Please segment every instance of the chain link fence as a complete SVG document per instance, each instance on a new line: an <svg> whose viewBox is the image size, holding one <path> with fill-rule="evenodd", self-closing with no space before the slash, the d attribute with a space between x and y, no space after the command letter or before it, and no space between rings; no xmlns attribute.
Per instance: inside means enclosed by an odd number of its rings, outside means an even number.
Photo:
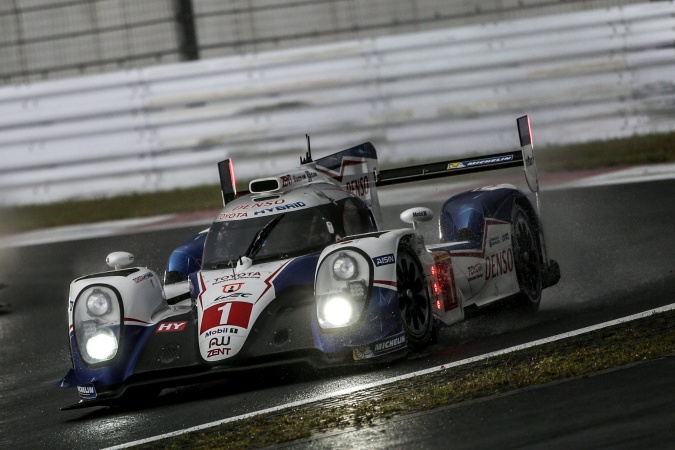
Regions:
<svg viewBox="0 0 675 450"><path fill-rule="evenodd" d="M285 0L0 0L0 84L15 84L172 63L189 60L258 53L272 50L347 40L366 39L388 35L540 15L602 8L642 2L635 0Z"/></svg>

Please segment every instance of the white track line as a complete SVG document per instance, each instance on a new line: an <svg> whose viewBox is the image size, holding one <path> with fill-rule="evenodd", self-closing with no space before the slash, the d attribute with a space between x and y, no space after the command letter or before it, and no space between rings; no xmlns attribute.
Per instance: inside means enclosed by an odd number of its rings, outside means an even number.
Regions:
<svg viewBox="0 0 675 450"><path fill-rule="evenodd" d="M638 166L614 171L573 181L562 185L563 188L601 186L642 182L667 180L675 178L675 163L663 164L644 166Z"/></svg>
<svg viewBox="0 0 675 450"><path fill-rule="evenodd" d="M455 367L464 365L502 355L565 339L601 329L675 309L675 303L599 324L564 333L497 351L423 370L359 386L346 389L323 395L241 415L156 436L106 448L106 450L124 449L139 445L206 429L241 420L261 415L308 404L384 385L393 383Z"/></svg>

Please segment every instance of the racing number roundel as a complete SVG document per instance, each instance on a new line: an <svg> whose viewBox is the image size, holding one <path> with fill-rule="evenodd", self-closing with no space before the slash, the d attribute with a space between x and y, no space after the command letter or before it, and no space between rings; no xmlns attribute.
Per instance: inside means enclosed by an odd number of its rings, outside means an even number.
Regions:
<svg viewBox="0 0 675 450"><path fill-rule="evenodd" d="M253 303L233 301L231 302L219 303L208 308L204 312L200 329L200 335L212 328L229 325L247 329L253 307Z"/></svg>

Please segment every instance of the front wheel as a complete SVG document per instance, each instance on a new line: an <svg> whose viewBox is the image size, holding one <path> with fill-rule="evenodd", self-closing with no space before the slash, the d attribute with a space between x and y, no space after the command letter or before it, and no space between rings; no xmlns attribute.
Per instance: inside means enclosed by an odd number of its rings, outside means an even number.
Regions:
<svg viewBox="0 0 675 450"><path fill-rule="evenodd" d="M409 348L414 351L421 349L429 343L432 333L432 314L430 300L422 267L414 252L408 247L401 247L398 252L396 268L399 309Z"/></svg>
<svg viewBox="0 0 675 450"><path fill-rule="evenodd" d="M513 211L512 218L512 225L513 247L516 273L520 289L518 296L522 303L526 304L529 308L536 311L540 304L542 288L542 272L541 253L539 242L537 229L534 223L534 219L519 205L515 205Z"/></svg>

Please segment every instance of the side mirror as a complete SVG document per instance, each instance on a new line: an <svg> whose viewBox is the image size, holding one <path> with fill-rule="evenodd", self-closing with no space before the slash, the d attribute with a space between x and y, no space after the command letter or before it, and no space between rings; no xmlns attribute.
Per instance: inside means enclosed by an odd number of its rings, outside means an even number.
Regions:
<svg viewBox="0 0 675 450"><path fill-rule="evenodd" d="M414 207L416 208L411 208L404 211L400 214L400 218L403 222L412 224L414 229L416 229L416 224L420 222L424 222L429 221L433 219L433 213L431 209L423 207Z"/></svg>
<svg viewBox="0 0 675 450"><path fill-rule="evenodd" d="M130 253L126 252L118 251L109 254L106 258L106 262L108 266L116 270L118 270L134 262L134 255Z"/></svg>
<svg viewBox="0 0 675 450"><path fill-rule="evenodd" d="M242 255L237 263L236 269L236 273L240 273L245 271L249 269L252 265L254 261L250 258Z"/></svg>

